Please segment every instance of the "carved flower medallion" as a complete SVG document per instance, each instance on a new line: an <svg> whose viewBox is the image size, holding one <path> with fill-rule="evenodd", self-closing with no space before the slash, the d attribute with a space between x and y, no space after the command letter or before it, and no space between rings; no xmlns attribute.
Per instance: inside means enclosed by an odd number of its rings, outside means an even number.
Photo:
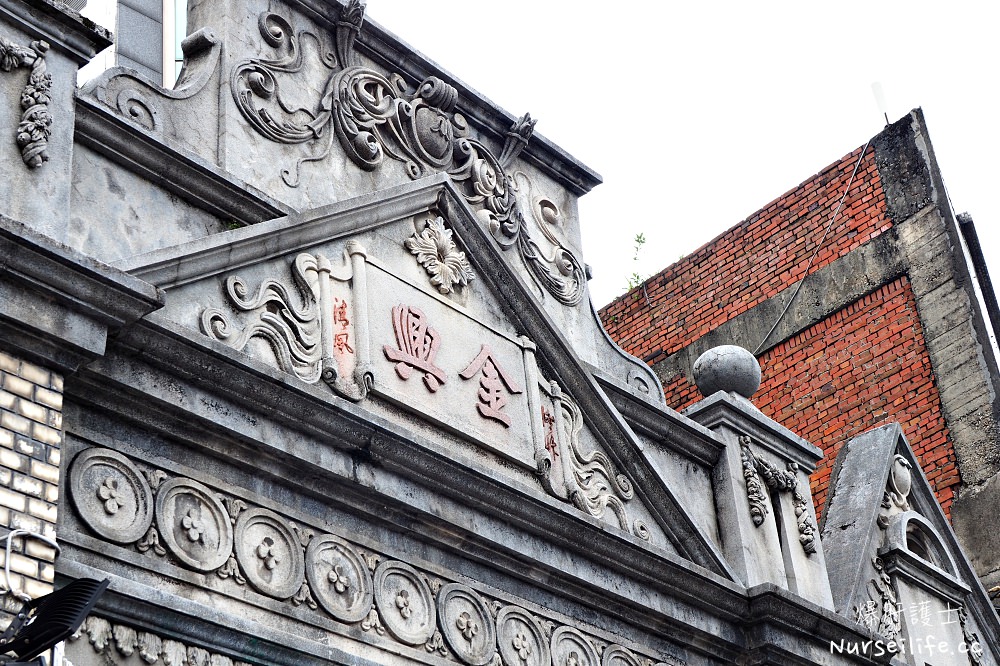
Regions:
<svg viewBox="0 0 1000 666"><path fill-rule="evenodd" d="M424 645L431 637L435 628L435 603L429 587L422 577L411 567L401 562L389 561L380 564L374 574L375 601L383 623L390 633L401 642L411 645Z"/></svg>
<svg viewBox="0 0 1000 666"><path fill-rule="evenodd" d="M177 478L163 483L159 488L156 500L156 516L162 542L184 565L199 571L212 571L226 564L232 550L233 532L230 517L214 492L200 483L189 479Z"/></svg>
<svg viewBox="0 0 1000 666"><path fill-rule="evenodd" d="M563 626L554 631L551 639L552 663L567 666L600 666L600 659L590 641L579 631L571 627Z"/></svg>
<svg viewBox="0 0 1000 666"><path fill-rule="evenodd" d="M453 239L453 231L445 227L443 218L439 217L433 220L428 220L424 229L404 241L404 245L424 268L430 277L431 283L443 294L448 294L467 284L475 277L471 267L466 258L465 253L458 249Z"/></svg>
<svg viewBox="0 0 1000 666"><path fill-rule="evenodd" d="M311 540L305 554L307 579L315 599L331 616L345 623L360 621L369 615L373 601L373 590L371 576L367 564L351 545L334 535L320 535Z"/></svg>
<svg viewBox="0 0 1000 666"><path fill-rule="evenodd" d="M438 622L445 641L459 660L470 666L485 666L493 661L496 651L496 636L494 622L481 597L469 587L456 583L443 585L438 595Z"/></svg>
<svg viewBox="0 0 1000 666"><path fill-rule="evenodd" d="M303 552L298 538L288 526L286 520L274 512L259 507L241 511L235 527L235 554L248 582L260 592L278 599L285 599L295 594L301 587L305 573Z"/></svg>
<svg viewBox="0 0 1000 666"><path fill-rule="evenodd" d="M145 478L125 456L111 450L102 448L89 448L77 455L72 464L69 476L70 495L74 506L85 524L100 536L112 542L124 544L139 540L146 534L153 520L153 495Z"/></svg>
<svg viewBox="0 0 1000 666"><path fill-rule="evenodd" d="M523 609L515 606L506 606L499 611L496 621L500 655L505 664L532 666L547 666L551 663L548 642L542 629L536 619Z"/></svg>
<svg viewBox="0 0 1000 666"><path fill-rule="evenodd" d="M604 652L600 666L641 666L640 660L628 649L620 645L610 645Z"/></svg>

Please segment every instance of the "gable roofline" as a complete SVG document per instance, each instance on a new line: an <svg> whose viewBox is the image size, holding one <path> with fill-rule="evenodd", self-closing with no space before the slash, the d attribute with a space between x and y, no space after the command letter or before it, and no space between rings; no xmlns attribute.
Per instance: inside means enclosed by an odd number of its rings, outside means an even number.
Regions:
<svg viewBox="0 0 1000 666"><path fill-rule="evenodd" d="M499 299L520 331L531 339L546 342L537 348L536 357L547 378L559 382L579 405L587 423L616 467L632 479L636 496L646 506L671 543L681 555L715 573L737 580L721 553L695 523L657 472L621 415L523 279L511 269L495 243L446 173L437 175L301 213L158 250L120 263L119 267L167 291L178 286L302 250L328 240L341 238L433 209L443 215L462 242L468 260L486 288ZM225 347L206 338L203 347ZM237 353L233 359L245 363L245 357Z"/></svg>
<svg viewBox="0 0 1000 666"><path fill-rule="evenodd" d="M821 528L822 538L837 613L848 616L857 604L856 596L862 589L862 579L868 568L870 558L890 549L898 538L892 539L887 547L878 547L876 541L883 528L878 524L882 500L896 454L901 455L910 466L912 482L908 497L911 506L933 530L947 550L948 563L956 568L950 573L933 564L919 563L936 578L954 578L958 588L969 586L965 606L974 618L984 645L1000 647L1000 619L937 500L922 468L899 423L894 422L871 430L848 441L838 453Z"/></svg>

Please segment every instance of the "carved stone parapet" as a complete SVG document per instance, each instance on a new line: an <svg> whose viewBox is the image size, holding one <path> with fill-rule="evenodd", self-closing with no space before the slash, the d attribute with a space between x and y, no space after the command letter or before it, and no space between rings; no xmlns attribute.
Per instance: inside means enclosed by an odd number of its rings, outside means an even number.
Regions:
<svg viewBox="0 0 1000 666"><path fill-rule="evenodd" d="M454 86L436 76L427 77L413 88L398 74L385 75L358 63L352 48L363 19L363 6L354 1L342 10L336 31L336 59L329 53L320 59L331 70L325 82L317 87L323 91L309 109L293 108L283 95L283 85L301 87L304 69L301 42L307 36L320 41L317 36L307 31L297 31L282 17L269 13L262 14L259 21L262 38L278 55L274 58L250 58L235 65L230 78L233 99L247 123L261 136L276 143L306 146L307 155L297 158L294 166L280 172L288 187L298 187L302 164L326 160L336 140L353 165L368 172L379 168L387 158L404 163L408 175L414 179L441 172L449 174L468 204L476 210L477 217L503 249L516 247L532 278L563 305L576 306L582 299L586 278L582 265L567 247L550 235L546 226L559 211L550 201L540 214L549 216L541 229L553 247L543 247L525 228L525 215L516 196L518 188L508 169L532 136L535 121L527 114L511 125L499 159L489 147L472 137L468 121L457 110L458 92ZM435 258L434 270L422 259L436 286L447 294L468 275L453 251L446 254L457 259L454 266ZM422 256L433 257L446 247L419 236L413 243L429 245Z"/></svg>

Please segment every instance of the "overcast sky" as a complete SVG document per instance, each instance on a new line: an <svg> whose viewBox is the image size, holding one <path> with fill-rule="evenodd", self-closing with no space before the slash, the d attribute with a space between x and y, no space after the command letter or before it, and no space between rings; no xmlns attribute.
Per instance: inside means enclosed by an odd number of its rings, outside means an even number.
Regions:
<svg viewBox="0 0 1000 666"><path fill-rule="evenodd" d="M904 116L912 107L923 106L932 140L955 211L973 214L995 282L1000 280L1000 205L996 198L1000 137L997 110L1000 56L997 16L991 3L851 2L601 2L558 0L420 0L368 0L367 14L469 85L517 116L528 110L538 119L537 130L604 176L604 183L580 200L585 260L593 266L592 297L599 307L623 291L632 271L648 276L689 253L831 163L860 146L885 126L872 92L872 82L882 83L890 121ZM633 262L633 237L641 231L648 241Z"/></svg>

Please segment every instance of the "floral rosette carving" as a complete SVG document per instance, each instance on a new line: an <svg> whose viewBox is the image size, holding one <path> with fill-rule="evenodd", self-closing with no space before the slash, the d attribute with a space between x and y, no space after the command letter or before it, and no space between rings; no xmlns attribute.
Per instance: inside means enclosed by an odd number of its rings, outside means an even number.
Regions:
<svg viewBox="0 0 1000 666"><path fill-rule="evenodd" d="M280 516L266 509L256 508L242 511L235 525L235 551L236 557L247 581L260 592L278 599L288 599L300 589L305 573L305 568L302 549L298 539Z"/></svg>
<svg viewBox="0 0 1000 666"><path fill-rule="evenodd" d="M424 229L404 241L404 245L416 258L418 263L423 266L430 278L431 283L443 294L449 294L468 284L475 276L464 252L459 250L453 238L453 232L445 226L443 218L439 216L426 222Z"/></svg>
<svg viewBox="0 0 1000 666"><path fill-rule="evenodd" d="M153 495L147 481L131 461L117 452L102 448L89 448L77 455L71 467L69 480L72 502L84 522L96 533L113 542L124 544L133 542L143 537L149 529L153 519Z"/></svg>
<svg viewBox="0 0 1000 666"><path fill-rule="evenodd" d="M316 601L333 617L343 622L356 622L364 619L370 611L373 601L373 589L371 577L366 562L350 544L333 535L322 535L312 539L306 551L306 576Z"/></svg>
<svg viewBox="0 0 1000 666"><path fill-rule="evenodd" d="M396 639L408 645L423 645L430 639L435 629L435 605L432 593L423 578L411 567L401 562L388 561L380 564L374 573L374 596L377 608L383 624Z"/></svg>
<svg viewBox="0 0 1000 666"><path fill-rule="evenodd" d="M456 583L452 583L443 586L438 594L438 622L447 645L461 661L470 666L485 666L491 662L496 652L496 632L493 620L485 604L479 595L469 587Z"/></svg>

